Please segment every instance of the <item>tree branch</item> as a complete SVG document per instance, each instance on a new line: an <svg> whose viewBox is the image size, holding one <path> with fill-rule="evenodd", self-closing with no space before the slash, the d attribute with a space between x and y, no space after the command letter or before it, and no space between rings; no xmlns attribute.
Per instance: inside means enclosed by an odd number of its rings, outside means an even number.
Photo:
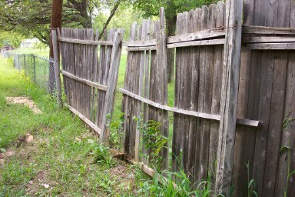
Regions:
<svg viewBox="0 0 295 197"><path fill-rule="evenodd" d="M118 0L111 11L110 15L107 20L106 23L105 23L103 28L101 32L98 37L98 39L99 41L102 37L106 29L112 18L115 14L121 2L121 0Z"/></svg>

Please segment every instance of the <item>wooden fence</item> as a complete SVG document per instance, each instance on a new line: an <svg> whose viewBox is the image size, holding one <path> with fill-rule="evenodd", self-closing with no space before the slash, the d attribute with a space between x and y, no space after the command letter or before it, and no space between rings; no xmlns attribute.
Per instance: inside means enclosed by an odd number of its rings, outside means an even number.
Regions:
<svg viewBox="0 0 295 197"><path fill-rule="evenodd" d="M144 20L141 25L132 24L130 41L126 43L128 54L124 88L119 90L123 94L124 130L125 136L124 151L131 160L142 164L143 169L150 174L154 173L148 166L152 165L151 161L142 156L152 154L142 141L143 135L139 126L139 119L145 122L152 120L159 122L161 135L169 139L160 153L162 169L170 168L174 170L184 169L194 183L206 178L210 174L216 193L222 192L228 196L232 187L233 196L249 196L248 183L256 183L251 186L261 197L284 196L291 197L295 192L295 134L294 130L295 102L295 61L294 57L295 43L295 2L291 0L227 0L226 5L222 2L190 11L178 14L176 36L166 37L164 10L161 9L159 21ZM59 71L57 42L61 51L63 81L68 107L92 128L99 133L102 139L107 138L106 126L107 116L112 111L122 45L122 32L117 30L108 31L104 40L97 40L94 30L62 29L57 39L56 32L52 31L54 44L56 77ZM168 93L167 66L167 48L176 48L174 94L174 106L168 106ZM98 59L98 45L100 47ZM57 86L61 85L57 80Z"/></svg>
<svg viewBox="0 0 295 197"><path fill-rule="evenodd" d="M203 179L210 173L215 183L215 191L229 195L230 188L233 188L233 196L248 196L248 185L253 178L255 185L254 190L261 196L293 196L295 189L295 178L294 174L295 166L295 136L293 119L295 115L295 77L294 52L295 48L294 25L295 2L291 0L274 1L262 0L228 0L226 5L222 2L190 11L178 14L176 36L166 38L165 31L164 9L160 14L160 21L143 21L142 25L134 24L131 29L131 35L130 40L127 44L128 56L124 88L119 91L124 94L123 102L125 142L124 143L125 153L137 162L143 162L146 169L151 164L140 155L149 153L141 142L143 137L138 126L138 120L141 116L144 121L155 120L161 123L160 129L163 136L168 137L170 131L174 132L172 142L167 144L160 154L163 159L162 168L169 168L169 157L172 156L172 169L176 170L182 167L195 183ZM167 69L167 48L176 48L175 77L175 95L173 107L167 105L168 92ZM173 113L173 128L170 129L168 113Z"/></svg>
<svg viewBox="0 0 295 197"><path fill-rule="evenodd" d="M115 92L118 76L118 70L120 61L122 44L122 30L116 30L114 29L107 32L104 40L97 40L98 32L95 32L91 29L72 29L62 28L57 40L55 31L52 32L54 44L55 58L56 65L55 68L57 74L59 69L58 63L57 42L59 43L62 63L62 70L64 89L67 99L67 107L84 121L95 131L99 134L102 140L106 139L108 135L106 131L107 115L112 113ZM99 58L98 55L98 49L99 51Z"/></svg>

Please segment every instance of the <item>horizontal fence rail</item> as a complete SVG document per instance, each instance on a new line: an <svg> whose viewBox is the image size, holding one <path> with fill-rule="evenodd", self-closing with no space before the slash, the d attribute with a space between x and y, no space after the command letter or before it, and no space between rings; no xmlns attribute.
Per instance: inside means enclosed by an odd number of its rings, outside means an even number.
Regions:
<svg viewBox="0 0 295 197"><path fill-rule="evenodd" d="M154 102L150 100L133 93L124 89L120 88L119 91L123 94L133 98L139 101L140 102L147 104L153 107L167 111L185 115L190 116L201 118L205 119L212 120L220 121L221 118L220 115L215 114L211 114L193 111L180 109L175 107L171 107L166 105L162 105L156 102ZM263 125L263 122L254 120L244 119L239 119L238 117L237 122L237 124L245 126L255 127L259 127Z"/></svg>

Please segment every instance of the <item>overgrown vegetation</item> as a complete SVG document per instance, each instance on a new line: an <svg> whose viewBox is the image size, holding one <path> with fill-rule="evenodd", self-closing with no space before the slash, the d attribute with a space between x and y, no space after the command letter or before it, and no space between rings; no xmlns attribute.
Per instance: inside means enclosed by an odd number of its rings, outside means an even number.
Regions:
<svg viewBox="0 0 295 197"><path fill-rule="evenodd" d="M211 185L210 180L200 182L193 191L192 186L192 184L190 180L183 170L182 170L178 172L176 172L164 171L165 177L158 173L156 173L153 179L149 181L141 182L140 186L141 189L139 191L142 196L163 197L186 197L190 196L201 197L208 197L214 193L211 189Z"/></svg>
<svg viewBox="0 0 295 197"><path fill-rule="evenodd" d="M4 165L0 166L0 196L55 196L59 195L84 196L136 196L137 186L138 181L135 181L135 176L127 177L130 175L137 173L137 168L120 161L115 160L111 157L108 149L96 143L98 138L90 132L78 118L74 116L66 109L59 110L54 100L43 91L31 84L23 75L12 69L10 62L1 58L0 73L0 135L2 152L14 152L14 155L5 159ZM27 96L34 100L43 113L40 115L36 115L27 107L20 105L11 105L6 103L5 96ZM32 145L23 144L19 147L16 145L21 136L29 133L34 136L34 141ZM118 168L123 169L124 173L122 176L116 169ZM145 181L142 175L140 180Z"/></svg>
<svg viewBox="0 0 295 197"><path fill-rule="evenodd" d="M129 165L122 161L114 159L111 155L110 150L97 142L97 137L90 132L78 118L65 109L59 109L55 101L42 90L33 85L23 74L16 71L12 68L11 61L1 58L0 73L0 141L1 154L10 151L16 154L6 159L4 165L0 166L0 196L60 196L64 195L77 196L173 196L184 196L188 195L207 196L207 183L203 182L197 190L191 191L189 179L183 172L177 173L166 172L167 178L158 175L152 180L135 166ZM151 140L159 135L159 123L151 122L142 127L146 142L156 155L163 146L165 140L161 136L157 147L151 144ZM29 108L21 105L11 105L6 103L5 96L27 96L34 100L43 113L39 115L33 114ZM20 137L28 133L34 136L34 141L32 145L24 144L17 146ZM120 129L121 122L109 124L112 129ZM173 176L178 176L179 183L178 187L173 187ZM114 145L117 140L115 136ZM160 184L161 179L165 180ZM150 133L152 138L148 137Z"/></svg>
<svg viewBox="0 0 295 197"><path fill-rule="evenodd" d="M164 148L168 148L167 146L168 138L162 135L160 128L161 128L161 124L159 122L152 120L146 121L145 123L141 117L134 117L134 118L137 122L137 128L140 132L142 136L142 144L146 150L147 151L140 156L144 158L144 160L149 161L150 165L155 169L159 171L161 169L161 165L163 161L163 157L160 154L163 149Z"/></svg>

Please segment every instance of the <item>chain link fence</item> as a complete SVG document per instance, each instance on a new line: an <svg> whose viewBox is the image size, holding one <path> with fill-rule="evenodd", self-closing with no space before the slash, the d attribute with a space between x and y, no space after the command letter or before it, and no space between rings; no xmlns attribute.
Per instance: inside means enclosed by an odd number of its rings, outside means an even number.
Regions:
<svg viewBox="0 0 295 197"><path fill-rule="evenodd" d="M54 62L53 60L38 56L31 54L22 54L6 53L4 57L8 57L13 58L14 69L23 70L26 77L27 76L32 81L40 87L50 92L50 90L55 89L55 88L51 86L55 86L55 82L54 75L53 76L49 73L54 73L54 68L53 64Z"/></svg>

